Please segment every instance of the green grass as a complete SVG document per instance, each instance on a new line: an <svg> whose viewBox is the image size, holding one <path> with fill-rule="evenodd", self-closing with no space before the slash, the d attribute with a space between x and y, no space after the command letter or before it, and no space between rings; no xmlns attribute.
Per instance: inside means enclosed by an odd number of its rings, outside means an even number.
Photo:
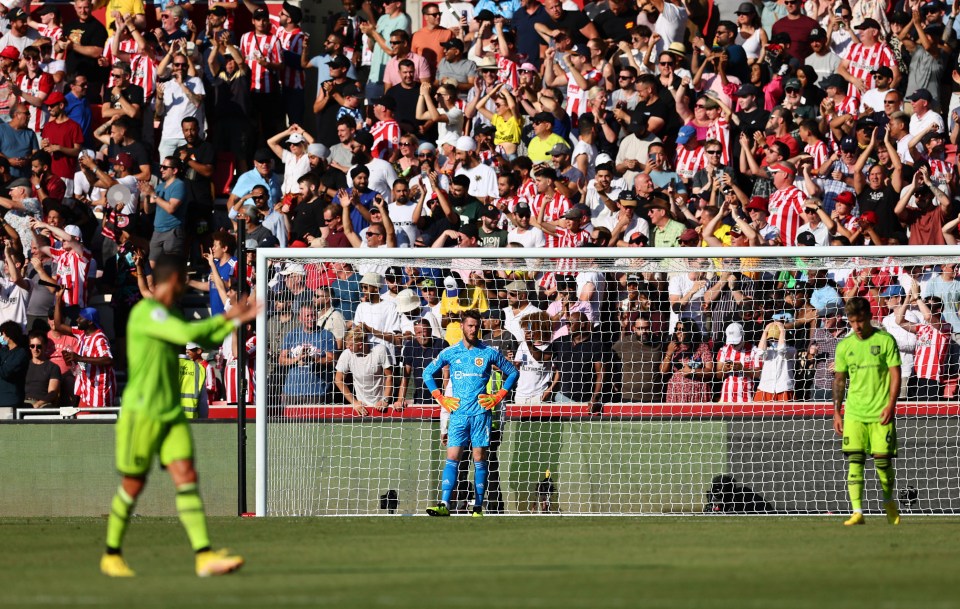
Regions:
<svg viewBox="0 0 960 609"><path fill-rule="evenodd" d="M889 527L882 516L873 516L864 527L844 528L840 518L540 518L430 519L426 518L210 519L211 537L243 554L249 563L237 574L203 581L195 577L185 535L175 519L135 518L126 541L126 556L139 577L122 581L102 577L97 570L105 526L104 519L0 519L0 607L338 607L415 607L421 609L464 607L575 608L612 607L738 609L901 607L929 609L960 606L956 575L960 562L960 518L906 517L901 527Z"/></svg>

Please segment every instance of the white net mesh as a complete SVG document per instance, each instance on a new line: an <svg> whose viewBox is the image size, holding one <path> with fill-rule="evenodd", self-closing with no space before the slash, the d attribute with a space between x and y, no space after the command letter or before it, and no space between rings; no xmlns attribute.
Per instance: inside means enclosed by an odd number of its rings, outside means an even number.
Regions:
<svg viewBox="0 0 960 609"><path fill-rule="evenodd" d="M494 414L485 505L486 513L643 514L723 512L820 513L848 511L845 462L832 423L833 358L837 343L849 333L843 304L856 295L868 299L875 324L895 337L902 360L903 386L896 421L900 445L895 474L903 511L938 514L960 509L957 376L960 363L960 287L950 258L937 256L745 258L711 254L702 258L613 258L587 249L568 259L414 259L422 250L407 250L390 259L337 258L328 251L294 258L287 249L282 257L262 256L259 285L266 286L268 313L260 328L266 348L257 371L257 398L266 409L265 452L258 466L262 513L273 515L339 515L419 513L439 500L445 456L446 417L425 388L421 371L442 349L460 340L459 312L473 307L483 314L481 339L503 353L519 370L518 382ZM464 512L473 502L473 469L466 450L449 507ZM879 486L868 463L865 508L879 510ZM437 381L449 393L451 380L438 374ZM503 378L496 375L486 389L494 392Z"/></svg>

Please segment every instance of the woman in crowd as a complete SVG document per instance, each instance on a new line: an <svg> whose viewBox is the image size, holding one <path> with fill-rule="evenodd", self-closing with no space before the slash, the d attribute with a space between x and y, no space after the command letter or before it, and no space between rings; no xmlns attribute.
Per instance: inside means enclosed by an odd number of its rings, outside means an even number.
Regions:
<svg viewBox="0 0 960 609"><path fill-rule="evenodd" d="M714 361L712 352L696 324L690 319L681 319L675 326L674 335L667 345L660 367L661 374L670 375L667 385L665 403L685 403L712 402L712 394L711 381L714 371Z"/></svg>

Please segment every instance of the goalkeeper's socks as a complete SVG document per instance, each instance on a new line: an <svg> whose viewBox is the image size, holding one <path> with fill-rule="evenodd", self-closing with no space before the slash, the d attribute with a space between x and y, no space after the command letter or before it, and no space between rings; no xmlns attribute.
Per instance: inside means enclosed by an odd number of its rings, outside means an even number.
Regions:
<svg viewBox="0 0 960 609"><path fill-rule="evenodd" d="M136 504L136 499L131 497L120 485L112 501L111 507L111 511L108 518L107 537L106 542L107 550L107 554L119 554L123 539L129 523L129 519Z"/></svg>
<svg viewBox="0 0 960 609"><path fill-rule="evenodd" d="M208 535L203 502L198 491L197 483L189 483L177 486L176 505L180 520L187 533L192 547L195 552L199 551L210 546Z"/></svg>
<svg viewBox="0 0 960 609"><path fill-rule="evenodd" d="M849 464L847 485L853 512L862 512L862 500L864 488L864 471L865 455L861 454L851 454L849 457Z"/></svg>
<svg viewBox="0 0 960 609"><path fill-rule="evenodd" d="M442 482L442 502L448 507L453 490L456 486L458 474L458 460L447 459L444 466Z"/></svg>
<svg viewBox="0 0 960 609"><path fill-rule="evenodd" d="M887 458L875 458L874 461L876 471L881 484L883 498L884 502L892 501L895 482L895 470L891 459Z"/></svg>
<svg viewBox="0 0 960 609"><path fill-rule="evenodd" d="M487 461L483 460L484 461L475 461L475 506L479 507L482 506L486 489L486 484L488 472Z"/></svg>

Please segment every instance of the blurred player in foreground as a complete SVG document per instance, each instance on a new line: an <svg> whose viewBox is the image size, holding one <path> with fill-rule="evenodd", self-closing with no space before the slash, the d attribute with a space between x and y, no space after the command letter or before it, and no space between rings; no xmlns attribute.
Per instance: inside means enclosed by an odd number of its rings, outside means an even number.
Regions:
<svg viewBox="0 0 960 609"><path fill-rule="evenodd" d="M871 323L872 315L869 301L861 297L854 297L846 303L845 310L852 332L837 344L835 358L835 375L833 387L834 412L833 421L834 431L843 438L842 450L849 460L848 487L853 513L844 525L865 525L862 507L864 484L864 467L867 453L872 454L882 490L885 511L890 524L899 524L900 518L897 502L893 495L895 472L892 460L897 454L897 438L894 418L901 380L901 359L895 339L885 331L874 328ZM848 377L850 381L850 390L844 405Z"/></svg>
<svg viewBox="0 0 960 609"><path fill-rule="evenodd" d="M487 456L492 425L492 411L516 384L519 373L503 354L478 339L481 322L480 313L474 308L461 313L462 341L444 349L423 371L424 383L438 403L450 413L447 453L442 482L442 500L438 505L426 509L429 516L450 516L449 501L457 482L458 465L463 447L469 444L472 448L475 470L474 480L475 494L473 517L483 517L482 509L487 477ZM453 396L445 396L437 385L434 373L448 366ZM493 394L484 394L494 366L506 377L501 389Z"/></svg>
<svg viewBox="0 0 960 609"><path fill-rule="evenodd" d="M101 560L101 572L111 577L130 577L134 574L121 555L121 544L138 496L143 490L154 456L158 453L162 466L169 471L176 489L176 504L180 519L196 555L196 574L202 577L225 574L242 567L243 559L223 551L212 551L208 536L203 502L198 491L197 476L193 461L193 443L189 425L180 403L178 356L186 343L192 342L211 347L221 343L238 326L254 319L260 309L256 303L240 300L227 313L196 322L186 322L175 308L185 290L187 278L184 258L172 255L161 255L153 268L154 286L153 298L141 300L131 311L127 328L129 380L123 395L121 411L116 426L116 465L123 478L111 505L107 528L106 551Z"/></svg>

